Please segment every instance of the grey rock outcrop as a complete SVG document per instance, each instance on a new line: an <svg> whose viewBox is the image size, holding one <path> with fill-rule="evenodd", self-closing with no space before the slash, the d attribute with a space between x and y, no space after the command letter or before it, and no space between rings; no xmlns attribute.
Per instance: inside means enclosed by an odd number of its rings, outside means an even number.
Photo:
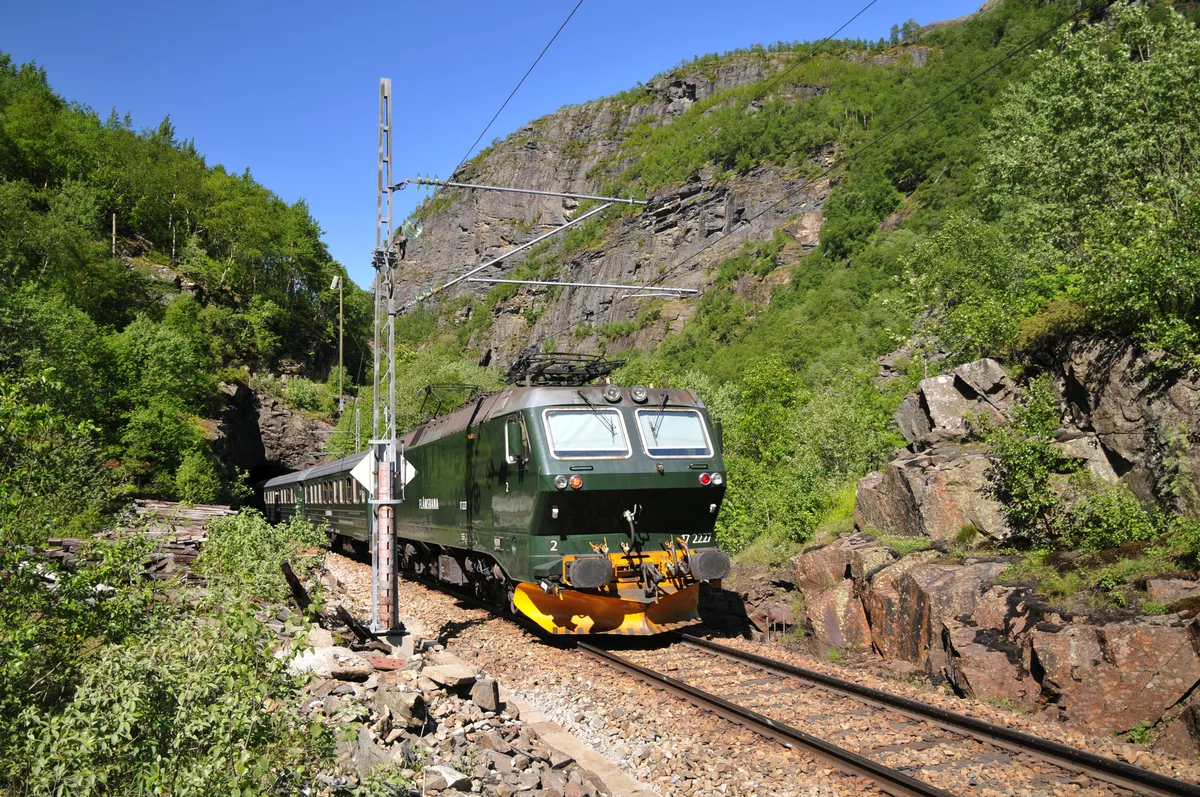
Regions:
<svg viewBox="0 0 1200 797"><path fill-rule="evenodd" d="M1005 423L1016 397L1016 384L1005 374L1001 365L993 359L982 359L960 366L949 373L923 379L917 391L903 400L894 418L902 434L916 451L940 444L961 442L969 437L973 430L971 422L972 416L982 415L997 423Z"/></svg>
<svg viewBox="0 0 1200 797"><path fill-rule="evenodd" d="M243 385L222 385L227 398L221 417L215 448L225 462L249 471L253 480L276 473L309 468L323 461L319 453L325 446L331 426L323 421L303 415L271 396L253 391Z"/></svg>
<svg viewBox="0 0 1200 797"><path fill-rule="evenodd" d="M991 463L988 453L979 447L945 446L920 453L897 457L887 464L882 472L870 474L859 481L854 513L857 526L895 535L925 537L940 541L952 542L966 525L996 540L1006 537L1009 531L998 503L984 492L985 474Z"/></svg>
<svg viewBox="0 0 1200 797"><path fill-rule="evenodd" d="M1076 428L1096 434L1099 446L1115 473L1144 501L1158 501L1184 511L1200 511L1200 378L1182 375L1160 367L1156 358L1127 343L1107 340L1078 341L1069 347L1061 367L1062 394Z"/></svg>
<svg viewBox="0 0 1200 797"><path fill-rule="evenodd" d="M561 237L551 239L552 249L540 260L541 278L603 283L648 283L668 273L667 285L704 290L710 283L707 267L734 252L744 241L765 240L792 218L789 231L799 252L817 245L827 181L804 186L780 169L767 168L717 183L707 171L687 185L665 189L638 212L614 221L601 233L602 240L562 255ZM462 169L458 179L498 186L527 186L592 195L631 165L632 155L621 145L634 130L665 125L715 93L760 81L786 66L786 60L772 55L727 58L713 70L685 68L656 79L637 92L561 109L526 126ZM580 203L571 199L480 191L448 191L430 202L423 236L409 244L398 291L403 298L450 279L580 215ZM585 348L602 325L634 321L644 303L607 291L561 291L524 286L495 308L463 308L455 323L466 324L474 312L492 313L470 342L504 365L522 349L553 339L559 348ZM655 322L609 343L610 350L656 343L693 313L695 303L668 299ZM802 103L823 91L820 87L797 86L772 98ZM500 277L528 256L520 254L479 276ZM490 285L461 283L453 295L484 296Z"/></svg>

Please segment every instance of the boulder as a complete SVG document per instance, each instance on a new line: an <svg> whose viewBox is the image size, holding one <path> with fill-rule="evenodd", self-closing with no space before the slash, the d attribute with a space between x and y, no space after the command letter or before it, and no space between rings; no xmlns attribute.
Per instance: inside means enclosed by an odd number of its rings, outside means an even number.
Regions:
<svg viewBox="0 0 1200 797"><path fill-rule="evenodd" d="M476 671L472 668L464 665L454 664L442 664L425 667L422 671L422 675L442 687L453 690L469 689L474 683L476 679Z"/></svg>
<svg viewBox="0 0 1200 797"><path fill-rule="evenodd" d="M941 678L948 662L941 636L942 628L948 621L971 615L985 583L996 578L1006 569L1007 565L999 562L978 562L964 565L923 563L912 566L897 577L883 578L893 568L886 568L872 581L870 602L873 609L878 608L879 617L872 615L871 628L876 647L882 653L923 666L932 677Z"/></svg>
<svg viewBox="0 0 1200 797"><path fill-rule="evenodd" d="M948 620L942 626L942 644L946 658L943 674L949 683L961 694L991 701L1002 701L1021 706L1032 707L1039 693L1037 685L1024 678L1021 649L1000 631L968 626L956 620Z"/></svg>
<svg viewBox="0 0 1200 797"><path fill-rule="evenodd" d="M394 764L394 758L391 753L378 745L372 738L367 728L360 726L356 739L339 741L336 746L337 766L340 771L347 774L354 773L360 778L366 778L374 768Z"/></svg>
<svg viewBox="0 0 1200 797"><path fill-rule="evenodd" d="M479 736L476 740L476 746L486 750L489 750L508 755L513 752L512 746L502 737L498 731L492 730Z"/></svg>
<svg viewBox="0 0 1200 797"><path fill-rule="evenodd" d="M939 555L936 551L928 550L909 555L886 567L871 578L863 594L863 604L869 620L873 646L885 660L903 659L903 642L910 635L903 624L905 618L901 609L901 597L897 582L910 570L924 565Z"/></svg>
<svg viewBox="0 0 1200 797"><path fill-rule="evenodd" d="M376 710L382 712L386 709L390 710L393 726L412 730L422 728L427 714L426 704L423 696L420 692L410 691L403 692L387 689L380 689L375 694L373 700Z"/></svg>
<svg viewBox="0 0 1200 797"><path fill-rule="evenodd" d="M1171 616L1100 625L1071 624L1060 626L1042 622L1029 634L1028 669L1041 688L1043 701L1056 708L1058 718L1085 725L1096 735L1123 733L1143 723L1154 724L1200 682L1200 660L1192 642L1199 629L1195 620L1187 627Z"/></svg>
<svg viewBox="0 0 1200 797"><path fill-rule="evenodd" d="M881 475L872 474L860 480L855 509L855 523L860 528L872 528L890 535L928 537L934 540L951 542L968 523L992 539L1003 539L1010 533L998 503L983 492L987 482L986 472L992 463L986 452L975 447L946 447L924 453L898 457L887 464Z"/></svg>
<svg viewBox="0 0 1200 797"><path fill-rule="evenodd" d="M784 597L772 596L763 600L748 613L748 618L760 632L768 632L785 631L795 626L796 622L794 614L788 600Z"/></svg>
<svg viewBox="0 0 1200 797"><path fill-rule="evenodd" d="M1062 456L1079 461L1094 476L1103 483L1114 484L1119 480L1109 460L1100 447L1099 439L1095 434L1079 432L1065 432L1051 446Z"/></svg>
<svg viewBox="0 0 1200 797"><path fill-rule="evenodd" d="M1180 600L1200 596L1200 582L1182 579L1148 579L1146 587L1150 599L1168 605Z"/></svg>
<svg viewBox="0 0 1200 797"><path fill-rule="evenodd" d="M871 537L860 533L841 537L827 545L805 551L793 559L792 566L795 585L805 594L806 600L815 597L844 579L854 579L860 581L868 578L895 558L891 551L880 545Z"/></svg>
<svg viewBox="0 0 1200 797"><path fill-rule="evenodd" d="M923 379L916 392L908 395L902 401L894 417L902 434L916 451L939 444L961 442L972 434L971 416L983 415L998 423L1004 423L1016 397L1016 386L995 360L983 359L960 366L949 373Z"/></svg>
<svg viewBox="0 0 1200 797"><path fill-rule="evenodd" d="M289 666L289 672L294 675L309 672L321 677L347 681L365 681L374 671L367 659L347 648L336 646L331 646L303 651L294 657Z"/></svg>
<svg viewBox="0 0 1200 797"><path fill-rule="evenodd" d="M477 707L484 711L497 712L500 704L498 686L497 682L493 679L484 677L476 681L470 692L470 699Z"/></svg>
<svg viewBox="0 0 1200 797"><path fill-rule="evenodd" d="M422 782L425 789L432 791L444 791L450 789L462 791L471 791L471 781L469 777L448 766L442 765L435 765L422 768Z"/></svg>
<svg viewBox="0 0 1200 797"><path fill-rule="evenodd" d="M852 581L844 580L808 603L805 608L807 624L813 635L821 645L828 648L869 647L871 643L871 631L862 603L857 594Z"/></svg>

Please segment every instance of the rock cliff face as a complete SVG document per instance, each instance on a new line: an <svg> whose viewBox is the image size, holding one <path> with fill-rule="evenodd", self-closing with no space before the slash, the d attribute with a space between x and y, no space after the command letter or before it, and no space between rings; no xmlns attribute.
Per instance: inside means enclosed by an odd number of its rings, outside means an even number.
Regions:
<svg viewBox="0 0 1200 797"><path fill-rule="evenodd" d="M1055 446L1062 455L1076 459L1103 483L1125 482L1142 501L1188 513L1200 509L1200 379L1159 370L1153 358L1129 344L1116 341L1080 341L1069 347L1053 376L1066 413ZM1009 534L999 507L984 491L991 459L986 447L973 439L979 417L1006 424L1019 390L997 361L983 360L960 366L949 373L922 380L917 391L903 399L894 420L910 446L896 455L881 472L867 476L859 482L855 513L856 524L891 534L928 537L940 541L951 541L966 524L996 540Z"/></svg>
<svg viewBox="0 0 1200 797"><path fill-rule="evenodd" d="M589 282L645 284L662 277L664 286L704 289L708 283L705 267L726 257L745 241L764 240L791 218L789 232L800 250L817 245L827 182L804 186L783 171L767 168L739 178L716 181L707 172L687 185L653 194L649 205L612 223L604 231L602 243L567 255L559 270L542 278ZM620 145L634 131L666 125L715 93L760 81L778 71L781 61L776 55L733 57L708 72L694 69L655 80L633 95L566 107L523 128L462 169L456 178L491 185L524 187L597 195L630 164ZM429 203L424 236L409 244L398 290L401 298L440 284L580 215L576 200L482 191L447 190ZM595 326L633 320L644 302L612 291L522 288L515 297L495 308L493 320L471 343L502 365L521 349L551 339L559 349L594 350ZM615 348L653 344L691 315L695 302L670 300L655 324L616 341ZM460 283L447 295L483 297L490 286ZM521 254L477 276L502 277L526 256ZM817 87L800 87L789 98L801 103L820 92ZM462 310L455 321L467 323L470 310Z"/></svg>
<svg viewBox="0 0 1200 797"><path fill-rule="evenodd" d="M319 453L325 446L331 426L323 421L305 416L270 396L253 391L243 385L224 385L223 391L228 399L221 415L218 436L214 448L223 461L249 471L252 482L290 471L309 468L325 460Z"/></svg>

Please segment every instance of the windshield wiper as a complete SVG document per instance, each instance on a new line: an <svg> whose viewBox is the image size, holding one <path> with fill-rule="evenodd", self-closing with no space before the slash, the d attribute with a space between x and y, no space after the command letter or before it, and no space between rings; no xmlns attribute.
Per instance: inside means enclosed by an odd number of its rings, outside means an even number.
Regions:
<svg viewBox="0 0 1200 797"><path fill-rule="evenodd" d="M576 392L589 408L590 408L606 427L615 440L617 436L616 428L611 419L607 418L605 413L601 413L598 407L591 402L581 390Z"/></svg>
<svg viewBox="0 0 1200 797"><path fill-rule="evenodd" d="M658 441L658 432L661 426L662 421L665 416L664 410L668 400L668 395L665 389L663 391L662 400L657 411L658 415L657 417L651 426L651 431L657 443Z"/></svg>

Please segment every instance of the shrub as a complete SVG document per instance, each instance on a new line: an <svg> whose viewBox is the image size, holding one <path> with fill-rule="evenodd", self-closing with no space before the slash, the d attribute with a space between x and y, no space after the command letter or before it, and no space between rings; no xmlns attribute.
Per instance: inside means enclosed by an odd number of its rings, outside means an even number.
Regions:
<svg viewBox="0 0 1200 797"><path fill-rule="evenodd" d="M1164 615L1168 613L1166 605L1160 602L1151 600L1141 602L1140 609L1144 615Z"/></svg>
<svg viewBox="0 0 1200 797"><path fill-rule="evenodd" d="M216 519L210 526L202 553L195 565L196 571L236 592L267 600L287 600L288 588L280 568L282 560L290 560L297 571L313 566L319 559L319 552L329 541L324 527L318 528L302 516L295 515L285 524L271 524L257 511L245 508L237 515Z"/></svg>
<svg viewBox="0 0 1200 797"><path fill-rule="evenodd" d="M1116 547L1128 542L1149 541L1155 538L1158 532L1154 519L1144 508L1126 485L1118 484L1098 488L1089 482L1084 488L1081 496L1065 511L1059 523L1061 528L1060 538L1062 543L1088 550L1097 550Z"/></svg>
<svg viewBox="0 0 1200 797"><path fill-rule="evenodd" d="M1078 463L1062 456L1051 447L1060 419L1060 408L1047 379L1039 378L1031 382L1020 404L1014 409L1012 427L1007 429L999 428L985 429L985 434L995 456L995 462L987 471L987 493L998 501L1015 536L1027 542L1045 543L1057 536L1056 519L1063 500L1054 489L1053 476L1078 470Z"/></svg>
<svg viewBox="0 0 1200 797"><path fill-rule="evenodd" d="M231 599L227 608L211 607L160 618L144 637L129 645L108 644L95 654L67 704L59 711L39 718L18 747L14 762L28 768L19 775L23 788L38 793L207 795L220 793L250 795L278 793L280 783L303 785L316 774L316 768L332 754L332 731L301 714L299 683L287 675L288 658L273 656L274 635L253 614L252 607Z"/></svg>
<svg viewBox="0 0 1200 797"><path fill-rule="evenodd" d="M1016 335L1016 345L1018 349L1028 352L1051 347L1069 338L1084 328L1087 321L1086 310L1080 305L1068 297L1059 297L1049 302L1038 314L1020 320Z"/></svg>
<svg viewBox="0 0 1200 797"><path fill-rule="evenodd" d="M328 407L328 397L318 384L306 379L298 378L293 378L288 380L285 393L286 402L295 409L316 412L326 411Z"/></svg>
<svg viewBox="0 0 1200 797"><path fill-rule="evenodd" d="M189 503L215 503L222 493L223 480L216 464L208 454L200 449L186 454L175 475L176 492L180 500Z"/></svg>

